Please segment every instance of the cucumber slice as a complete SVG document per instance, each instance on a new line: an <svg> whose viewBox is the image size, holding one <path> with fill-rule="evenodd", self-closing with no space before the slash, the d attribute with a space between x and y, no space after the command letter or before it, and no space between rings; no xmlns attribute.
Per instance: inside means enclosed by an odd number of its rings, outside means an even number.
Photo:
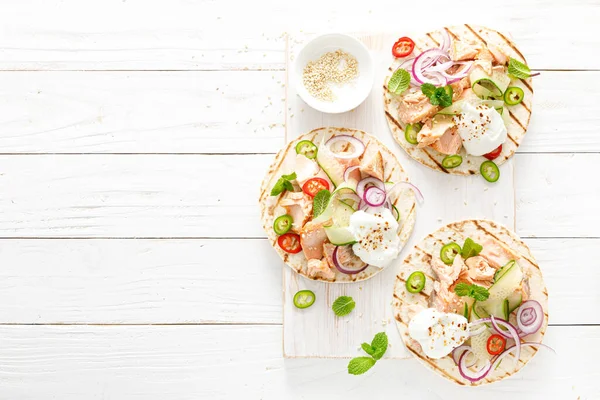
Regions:
<svg viewBox="0 0 600 400"><path fill-rule="evenodd" d="M496 282L514 265L516 261L515 260L511 260L505 265L496 271L495 275L494 276L494 282Z"/></svg>
<svg viewBox="0 0 600 400"><path fill-rule="evenodd" d="M325 227L325 231L331 243L335 245L339 245L352 244L356 242L355 238L348 228L351 216L355 211L352 207L343 202L338 200L334 200L330 207L327 208L332 210L331 215L332 225L328 227Z"/></svg>
<svg viewBox="0 0 600 400"><path fill-rule="evenodd" d="M337 160L332 152L325 146L325 142L323 139L320 145L319 144L318 151L316 157L317 162L321 168L327 175L332 182L336 187L344 182L344 173L346 168Z"/></svg>
<svg viewBox="0 0 600 400"><path fill-rule="evenodd" d="M457 115L461 113L462 112L462 108L465 101L466 100L459 100L451 105L451 106L445 108L439 111L436 115Z"/></svg>
<svg viewBox="0 0 600 400"><path fill-rule="evenodd" d="M523 274L521 269L517 262L511 262L498 271L499 275L492 286L489 289L490 296L485 302L477 302L473 307L473 312L477 314L480 318L484 318L490 315L501 318L505 318L504 302L507 298L509 302L508 310L514 307L514 304L521 304L518 297L521 289Z"/></svg>
<svg viewBox="0 0 600 400"><path fill-rule="evenodd" d="M351 232L347 227L329 227L324 229L326 233L328 238L333 245L340 246L347 245L356 243L356 240L354 236Z"/></svg>
<svg viewBox="0 0 600 400"><path fill-rule="evenodd" d="M494 70L490 76L480 68L476 68L471 73L469 77L472 84L472 89L475 94L482 98L486 99L490 97L502 97L507 88L510 83L510 79L506 73Z"/></svg>

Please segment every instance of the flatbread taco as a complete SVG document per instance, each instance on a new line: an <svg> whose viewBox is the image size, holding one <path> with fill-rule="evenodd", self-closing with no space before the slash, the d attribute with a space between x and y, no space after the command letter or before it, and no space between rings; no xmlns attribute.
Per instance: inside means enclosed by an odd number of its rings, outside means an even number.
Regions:
<svg viewBox="0 0 600 400"><path fill-rule="evenodd" d="M394 315L402 338L408 349L425 365L440 375L460 385L476 386L501 380L517 372L533 357L540 347L548 347L541 343L548 325L548 293L539 267L529 249L513 232L493 222L482 220L467 220L450 224L427 236L406 256L395 283L393 298Z"/></svg>
<svg viewBox="0 0 600 400"><path fill-rule="evenodd" d="M481 174L487 181L494 182L498 180L500 173L498 166L510 158L521 143L527 130L531 114L533 93L532 74L523 56L514 43L503 34L492 29L464 24L428 33L414 41L407 37L401 38L393 47L394 60L383 85L385 114L394 138L412 158L431 168L445 173L462 175Z"/></svg>
<svg viewBox="0 0 600 400"><path fill-rule="evenodd" d="M358 281L370 278L397 258L401 248L411 234L416 219L416 196L421 194L408 181L408 177L394 155L378 140L362 131L352 129L328 127L314 130L291 142L278 153L263 182L259 199L263 226L273 246L286 264L308 279L336 282Z"/></svg>

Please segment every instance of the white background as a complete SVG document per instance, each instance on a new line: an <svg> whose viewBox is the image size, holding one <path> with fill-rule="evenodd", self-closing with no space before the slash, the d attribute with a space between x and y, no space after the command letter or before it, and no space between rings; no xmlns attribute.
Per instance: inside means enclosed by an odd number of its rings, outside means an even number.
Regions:
<svg viewBox="0 0 600 400"><path fill-rule="evenodd" d="M0 399L216 399L513 398L600 398L600 297L597 284L600 277L600 216L598 212L600 155L599 123L600 69L598 65L600 2L580 0L561 3L542 0L488 2L314 1L138 1L26 0L0 3L0 378ZM520 374L498 384L476 389L453 387L412 360L383 360L364 376L352 377L345 372L346 360L282 359L282 264L262 233L256 201L259 183L275 152L285 144L285 32L316 32L333 30L356 32L426 30L462 22L486 25L511 34L534 69L543 71L536 80L532 122L524 143L515 157L516 230L531 247L542 268L550 295L550 325L546 340L560 354L540 353ZM395 147L403 163L411 162Z"/></svg>

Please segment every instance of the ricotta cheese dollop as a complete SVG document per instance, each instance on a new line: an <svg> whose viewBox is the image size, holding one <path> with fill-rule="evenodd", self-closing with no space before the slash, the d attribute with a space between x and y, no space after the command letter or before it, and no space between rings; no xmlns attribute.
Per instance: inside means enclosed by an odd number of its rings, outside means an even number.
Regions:
<svg viewBox="0 0 600 400"><path fill-rule="evenodd" d="M361 210L353 213L350 219L349 229L355 237L356 242L352 247L354 254L360 258L365 263L382 268L386 266L398 256L400 249L400 240L398 236L398 223L388 209L384 208L377 208L372 211L366 212Z"/></svg>
<svg viewBox="0 0 600 400"><path fill-rule="evenodd" d="M451 353L456 348L466 341L469 336L468 321L464 316L456 314L440 312L433 308L427 308L415 315L409 322L409 335L421 345L423 351L429 358L438 359L443 357Z"/></svg>
<svg viewBox="0 0 600 400"><path fill-rule="evenodd" d="M507 137L507 130L501 115L493 108L488 107L484 105L475 105L465 102L462 108L462 112L454 117L454 121L456 125L464 146L467 153L476 156L481 156L494 150L506 141Z"/></svg>

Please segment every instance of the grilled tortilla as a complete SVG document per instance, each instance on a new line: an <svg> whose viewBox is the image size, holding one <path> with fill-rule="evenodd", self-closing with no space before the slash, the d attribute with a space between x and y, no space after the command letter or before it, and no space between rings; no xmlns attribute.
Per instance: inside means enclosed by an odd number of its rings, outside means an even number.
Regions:
<svg viewBox="0 0 600 400"><path fill-rule="evenodd" d="M325 280L318 277L314 278L308 275L308 261L303 252L291 254L284 251L277 245L277 235L272 228L275 217L286 213L279 203L282 196L271 196L270 191L281 175L292 173L296 154L295 145L302 140L309 140L315 143L321 143L322 139L327 140L335 135L350 135L362 140L366 147L365 151L362 157L366 158L378 151L383 155L384 180L394 182L408 181L408 177L395 156L376 138L360 130L332 127L316 129L293 140L277 154L273 163L269 168L261 186L259 201L263 227L271 243L284 262L295 271L309 279L316 280ZM412 190L402 190L393 202L399 211L400 215L398 234L402 246L406 243L413 229L416 216L416 201ZM381 269L374 266L370 266L363 271L357 274L348 275L340 272L336 269L332 268L335 273L334 279L327 282L348 282L365 280L377 274Z"/></svg>
<svg viewBox="0 0 600 400"><path fill-rule="evenodd" d="M429 235L413 248L404 260L400 271L396 278L393 297L394 314L400 334L409 351L422 363L443 377L459 385L475 386L496 382L512 375L522 368L537 352L537 348L527 347L522 348L520 359L515 369L512 357L502 362L497 369L489 373L484 379L472 383L462 377L450 354L440 359L431 359L424 354L419 343L409 336L408 327L411 317L411 307L421 306L427 308L435 295L434 284L440 279L430 265L433 256L439 258L442 246L453 241L461 245L469 237L479 244L489 240L498 245L504 245L517 254L517 261L523 272L524 282L528 283L528 299L538 300L544 310L544 320L541 329L536 333L526 337L527 341L541 342L547 328L548 320L548 293L539 266L527 246L515 234L504 227L493 222L484 220L466 220L450 224ZM420 293L409 293L406 288L406 280L413 271L422 271L426 276L426 286ZM515 323L513 314L510 321Z"/></svg>
<svg viewBox="0 0 600 400"><path fill-rule="evenodd" d="M468 155L463 147L458 154L462 156L463 160L462 164L455 168L444 168L441 161L447 156L430 147L419 148L405 140L404 130L407 124L402 123L398 110L399 96L390 93L387 87L391 75L406 58L395 59L389 70L384 82L383 88L385 115L394 138L412 158L431 168L448 174L469 175L480 173L480 166L486 159L482 156ZM501 153L494 161L498 165L502 164L513 155L524 138L531 117L533 91L532 80L528 79L511 79L509 86L516 86L521 88L525 94L523 101L519 104L512 106L505 106L509 115L504 118L508 134ZM468 25L464 25L445 28L453 41L458 40L481 43L485 47L494 46L508 56L525 63L525 58L512 41L503 34L488 28ZM439 47L442 40L441 31L435 31L426 34L415 41L414 55L418 55L426 49Z"/></svg>

